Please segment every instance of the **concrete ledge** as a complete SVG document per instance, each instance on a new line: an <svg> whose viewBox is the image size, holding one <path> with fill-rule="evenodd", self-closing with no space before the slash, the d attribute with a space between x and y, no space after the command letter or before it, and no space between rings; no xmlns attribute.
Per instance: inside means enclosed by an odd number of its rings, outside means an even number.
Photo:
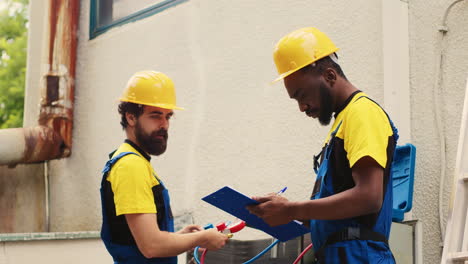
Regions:
<svg viewBox="0 0 468 264"><path fill-rule="evenodd" d="M61 240L84 239L93 239L100 238L100 231L82 231L80 232L56 232L34 233L18 233L4 234L0 234L0 242L15 241L24 241L47 240Z"/></svg>
<svg viewBox="0 0 468 264"><path fill-rule="evenodd" d="M86 239L93 239L100 238L100 231L78 231L76 232L60 232L26 233L0 233L0 242L17 241L25 241L48 240L63 240ZM185 213L175 217L174 220L175 230L179 230L185 226L193 223L192 213Z"/></svg>

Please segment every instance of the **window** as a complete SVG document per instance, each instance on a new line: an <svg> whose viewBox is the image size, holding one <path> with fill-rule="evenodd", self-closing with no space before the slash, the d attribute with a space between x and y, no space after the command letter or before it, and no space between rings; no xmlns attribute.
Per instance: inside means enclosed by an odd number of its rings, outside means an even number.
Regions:
<svg viewBox="0 0 468 264"><path fill-rule="evenodd" d="M112 27L121 25L130 22L138 20L162 11L177 4L187 0L151 0L153 1L145 0L91 0L90 29L90 39L91 39L103 33Z"/></svg>

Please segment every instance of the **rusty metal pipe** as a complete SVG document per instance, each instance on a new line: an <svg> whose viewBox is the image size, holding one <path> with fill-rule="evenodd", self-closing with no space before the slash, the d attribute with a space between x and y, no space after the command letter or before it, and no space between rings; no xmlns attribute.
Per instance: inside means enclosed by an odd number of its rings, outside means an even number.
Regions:
<svg viewBox="0 0 468 264"><path fill-rule="evenodd" d="M58 158L63 155L64 147L63 141L60 136L51 128L43 126L35 126L37 127L25 128L20 128L4 129L0 130L0 139L2 143L0 146L0 164L9 165L15 165L19 163L32 163L39 162L50 159Z"/></svg>
<svg viewBox="0 0 468 264"><path fill-rule="evenodd" d="M13 166L20 163L32 163L67 157L71 154L72 140L73 114L76 62L77 32L79 13L79 0L49 0L48 45L48 71L44 77L41 85L44 91L41 98L41 107L38 122L38 126L25 128L4 129L0 130L0 165L8 165Z"/></svg>

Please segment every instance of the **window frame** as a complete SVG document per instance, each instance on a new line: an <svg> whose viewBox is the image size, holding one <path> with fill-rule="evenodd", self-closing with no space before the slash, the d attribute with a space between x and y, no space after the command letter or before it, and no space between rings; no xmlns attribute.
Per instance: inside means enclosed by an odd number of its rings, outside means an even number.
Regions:
<svg viewBox="0 0 468 264"><path fill-rule="evenodd" d="M89 39L91 40L111 29L111 28L123 25L127 23L134 22L145 18L165 10L188 0L164 0L164 1L138 11L127 16L123 17L108 24L103 26L98 26L99 17L98 10L98 0L90 0L90 16Z"/></svg>

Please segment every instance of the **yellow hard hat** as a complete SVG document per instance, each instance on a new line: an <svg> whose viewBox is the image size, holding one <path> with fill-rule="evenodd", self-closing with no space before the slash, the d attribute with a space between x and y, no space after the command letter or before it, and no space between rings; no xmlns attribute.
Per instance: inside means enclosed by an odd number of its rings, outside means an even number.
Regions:
<svg viewBox="0 0 468 264"><path fill-rule="evenodd" d="M300 69L317 61L336 52L338 49L334 44L324 33L313 27L306 28L302 28L294 31L288 34L277 42L273 55L279 76L273 82L279 81L284 78Z"/></svg>
<svg viewBox="0 0 468 264"><path fill-rule="evenodd" d="M166 109L174 109L183 110L183 108L176 106L176 97L174 84L168 76L160 72L152 71L141 71L134 74L129 80L120 101L158 107Z"/></svg>

